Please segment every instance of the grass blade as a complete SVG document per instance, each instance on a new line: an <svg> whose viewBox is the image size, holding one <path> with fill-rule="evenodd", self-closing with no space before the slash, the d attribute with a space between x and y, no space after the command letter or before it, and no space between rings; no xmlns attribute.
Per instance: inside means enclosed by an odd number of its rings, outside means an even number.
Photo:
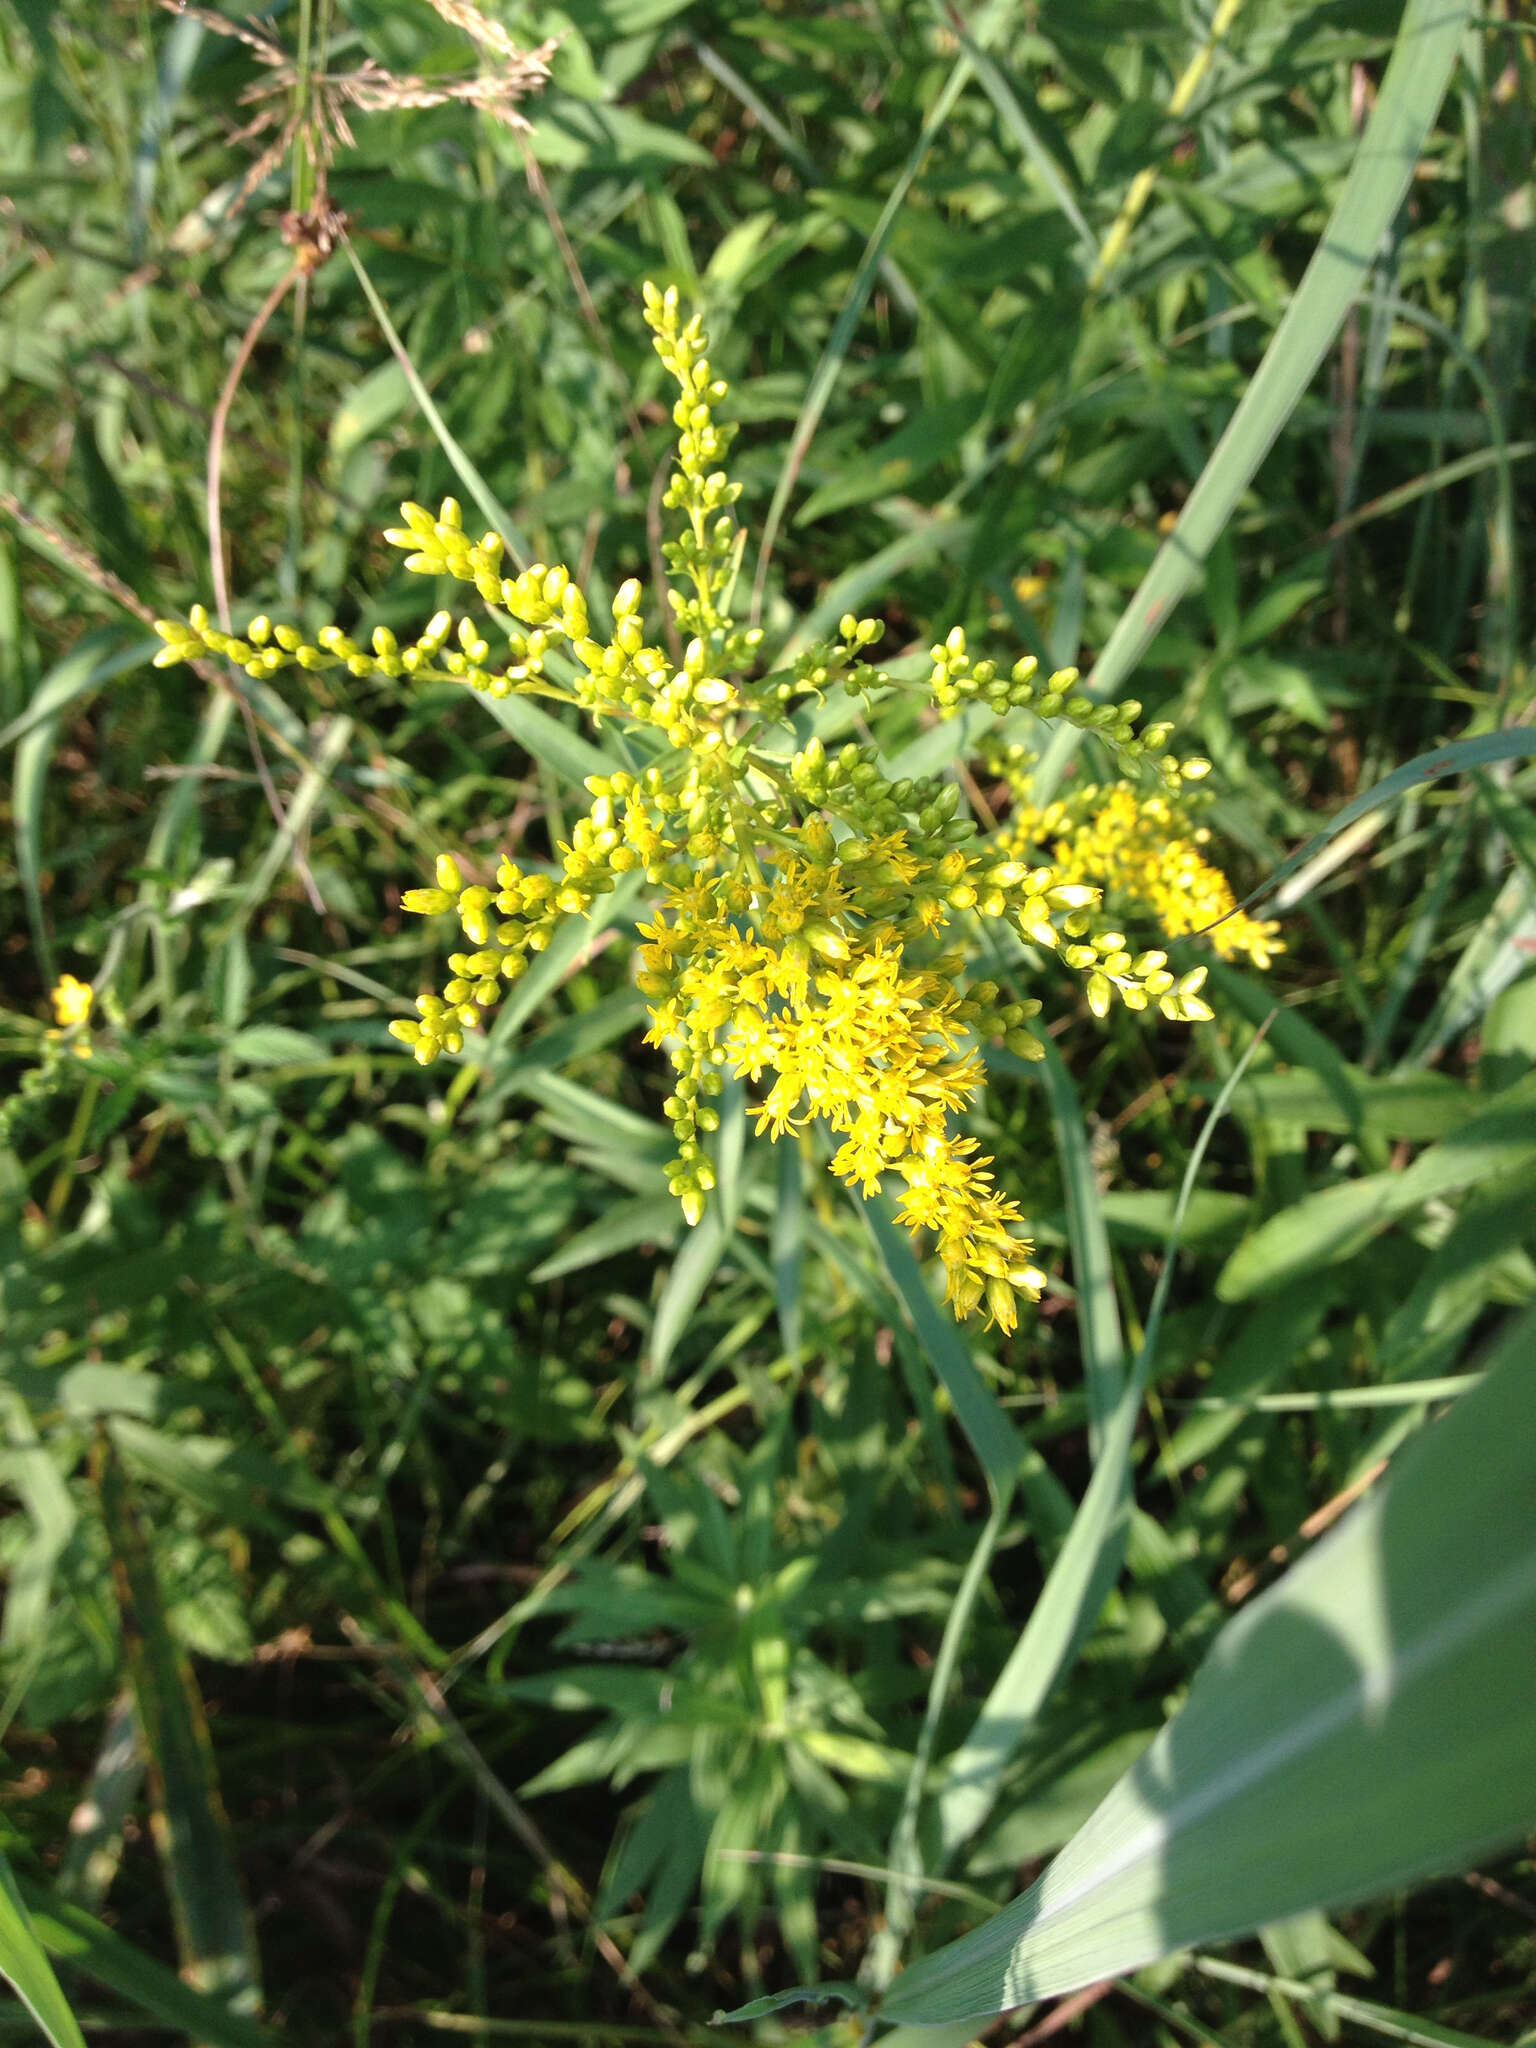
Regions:
<svg viewBox="0 0 1536 2048"><path fill-rule="evenodd" d="M1236 909L1249 909L1262 898L1268 898L1353 823L1411 791L1452 774L1469 771L1495 762L1523 759L1536 754L1536 731L1522 727L1509 727L1464 738L1418 756L1345 804L1329 823L1278 866L1258 889L1250 893Z"/></svg>
<svg viewBox="0 0 1536 2048"><path fill-rule="evenodd" d="M390 318L386 306L358 256L350 238L343 233L340 243L421 411L460 482L488 524L505 541L508 553L522 569L532 558L532 548L489 487L478 468L448 428Z"/></svg>
<svg viewBox="0 0 1536 2048"><path fill-rule="evenodd" d="M1524 1832L1536 1819L1536 1706L1524 1647L1536 1625L1536 1386L1529 1369L1536 1317L1510 1325L1482 1384L1413 1442L1387 1480L1285 1577L1224 1629L1182 1709L1033 1888L981 1928L902 1975L885 2005L889 2017L921 2025L985 2015L1124 1973L1177 1949L1238 1934L1311 1907L1340 1905L1460 1864Z"/></svg>
<svg viewBox="0 0 1536 2048"><path fill-rule="evenodd" d="M56 980L56 968L42 897L42 840L44 792L61 719L70 705L116 675L140 666L145 651L142 640L125 649L120 636L113 628L92 632L40 682L20 720L10 722L5 737L19 736L14 765L12 794L17 867L34 942L45 980Z"/></svg>
<svg viewBox="0 0 1536 2048"><path fill-rule="evenodd" d="M1108 1236L1089 1153L1087 1130L1075 1087L1052 1040L1044 1038L1045 1059L1039 1063L1049 1106L1066 1198L1068 1235L1076 1287L1079 1339L1083 1353L1094 1459L1102 1455L1106 1429L1125 1385L1125 1349L1115 1291Z"/></svg>
<svg viewBox="0 0 1536 2048"><path fill-rule="evenodd" d="M4 1855L0 1852L0 1974L8 1980L54 2048L85 2048L83 2037L53 1973L46 1953L38 1938Z"/></svg>
<svg viewBox="0 0 1536 2048"><path fill-rule="evenodd" d="M24 1882L22 1888L36 1934L51 1957L99 1983L162 2027L187 2040L205 2044L207 2048L275 2048L277 2037L256 2021L182 1982L174 1973L74 1904L49 1896L40 1887Z"/></svg>
<svg viewBox="0 0 1536 2048"><path fill-rule="evenodd" d="M1257 1991L1297 1999L1309 2012L1349 2022L1383 2038L1410 2044L1410 2048L1487 2048L1486 2041L1431 2021L1346 1994L1272 1976L1219 1958L1195 1958L1194 1967L1208 1977Z"/></svg>
<svg viewBox="0 0 1536 2048"><path fill-rule="evenodd" d="M108 1717L95 1767L84 1795L71 1818L69 1840L56 1880L56 1894L95 1912L102 1906L120 1865L125 1825L138 1797L144 1775L144 1761L131 1689L120 1694Z"/></svg>
<svg viewBox="0 0 1536 2048"><path fill-rule="evenodd" d="M924 121L923 127L883 207L821 358L813 372L763 526L751 608L753 621L759 617L767 572L787 504L796 484L802 463L834 387L908 192L973 72L970 55L963 49ZM1005 0L995 0L973 28L974 46L984 49L1013 11Z"/></svg>
<svg viewBox="0 0 1536 2048"><path fill-rule="evenodd" d="M934 1303L908 1238L893 1220L882 1196L866 1201L854 1196L868 1223L932 1372L948 1394L956 1416L986 1474L994 1499L1010 1496L1026 1447L974 1364L960 1330Z"/></svg>
<svg viewBox="0 0 1536 2048"><path fill-rule="evenodd" d="M1121 1571L1132 1520L1131 1450L1188 1204L1210 1139L1263 1035L1256 1035L1221 1090L1193 1147L1182 1185L1143 1344L1109 1421L1092 1479L1031 1615L967 1737L949 1760L939 1800L940 1833L946 1861L982 1824L996 1799L1003 1765L1025 1740L1061 1674L1075 1658Z"/></svg>
<svg viewBox="0 0 1536 2048"><path fill-rule="evenodd" d="M1472 9L1470 0L1408 0L1386 74L1332 217L1260 365L1169 536L1101 652L1087 687L1102 699L1116 698L1173 609L1191 585L1307 387L1367 280L1377 248L1399 210L1444 97ZM1036 774L1037 801L1046 801L1081 739L1078 729L1062 727L1053 737Z"/></svg>

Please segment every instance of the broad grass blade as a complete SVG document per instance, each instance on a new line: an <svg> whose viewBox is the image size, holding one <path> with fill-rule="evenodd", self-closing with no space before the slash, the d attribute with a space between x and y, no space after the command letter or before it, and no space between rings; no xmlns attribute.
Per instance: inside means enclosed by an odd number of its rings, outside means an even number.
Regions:
<svg viewBox="0 0 1536 2048"><path fill-rule="evenodd" d="M1116 698L1173 609L1197 578L1209 553L1315 374L1368 277L1375 254L1401 205L1443 100L1472 11L1471 0L1408 0L1380 92L1331 219L1261 364L1182 510L1180 518L1102 650L1087 687L1102 699ZM1045 752L1035 778L1039 802L1055 787L1082 737L1075 728L1061 728Z"/></svg>
<svg viewBox="0 0 1536 2048"><path fill-rule="evenodd" d="M982 2016L1127 1972L1182 1948L1236 1935L1308 1908L1337 1906L1464 1864L1536 1824L1536 1694L1529 1647L1536 1629L1536 1316L1509 1326L1482 1384L1411 1442L1387 1480L1284 1578L1225 1628L1183 1708L1032 1889L984 1926L903 1974L885 2002L889 2018L926 2026Z"/></svg>
<svg viewBox="0 0 1536 2048"><path fill-rule="evenodd" d="M1521 1168L1536 1155L1536 1082L1526 1081L1496 1097L1485 1112L1426 1150L1405 1168L1374 1173L1313 1192L1264 1222L1232 1255L1217 1281L1216 1292L1223 1300L1239 1300L1287 1286L1357 1253L1393 1221L1428 1203L1480 1186L1492 1176Z"/></svg>
<svg viewBox="0 0 1536 2048"><path fill-rule="evenodd" d="M0 1970L54 2048L84 2048L84 2038L58 1984L2 1852L0 1856Z"/></svg>

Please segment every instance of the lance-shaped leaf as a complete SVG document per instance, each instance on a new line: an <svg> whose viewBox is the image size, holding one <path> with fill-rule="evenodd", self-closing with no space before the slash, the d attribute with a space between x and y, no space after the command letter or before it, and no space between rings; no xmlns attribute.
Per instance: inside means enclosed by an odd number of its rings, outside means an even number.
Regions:
<svg viewBox="0 0 1536 2048"><path fill-rule="evenodd" d="M1384 1482L1291 1572L1227 1626L1180 1711L1033 1888L986 1924L897 1978L882 2007L887 2018L924 2026L979 2017L1124 1973L1182 1948L1240 1934L1311 1907L1336 1907L1469 1862L1536 1825L1536 1319L1528 1314L1506 1332L1482 1384L1411 1441Z"/></svg>
<svg viewBox="0 0 1536 2048"><path fill-rule="evenodd" d="M45 1952L38 1939L4 1857L0 1853L0 1977L6 1978L53 2048L84 2048L83 2036L57 1982Z"/></svg>

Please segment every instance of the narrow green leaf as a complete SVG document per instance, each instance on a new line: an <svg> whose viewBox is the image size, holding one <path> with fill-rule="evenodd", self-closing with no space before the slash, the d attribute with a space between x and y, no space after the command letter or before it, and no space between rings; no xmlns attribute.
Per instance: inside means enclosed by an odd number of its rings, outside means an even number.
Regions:
<svg viewBox="0 0 1536 2048"><path fill-rule="evenodd" d="M274 835L257 867L234 900L233 921L237 923L250 916L265 898L299 845L332 775L347 751L355 727L352 718L338 715L329 720L319 740L313 760L285 808L283 827Z"/></svg>
<svg viewBox="0 0 1536 2048"><path fill-rule="evenodd" d="M1024 1443L977 1369L960 1329L933 1301L906 1233L896 1224L883 1197L877 1196L866 1202L855 1196L879 1247L887 1269L936 1379L948 1394L957 1419L985 1471L995 1499L1008 1496L1025 1455Z"/></svg>
<svg viewBox="0 0 1536 2048"><path fill-rule="evenodd" d="M1384 2038L1410 2044L1410 2048L1488 2048L1487 2041L1429 2020L1347 1994L1326 1990L1319 1993L1312 1987L1216 1958L1196 1957L1192 1967L1211 1978L1265 1994L1273 1991L1305 2002L1310 2010L1331 2014L1337 2021L1347 2021Z"/></svg>
<svg viewBox="0 0 1536 2048"><path fill-rule="evenodd" d="M5 1858L0 1851L0 1969L54 2048L85 2048L84 2039L59 1986Z"/></svg>
<svg viewBox="0 0 1536 2048"><path fill-rule="evenodd" d="M1424 1066L1451 1040L1477 1023L1497 997L1528 969L1536 950L1536 883L1523 867L1509 875L1490 909L1462 951L1446 979L1433 1007L1401 1065L1405 1070Z"/></svg>
<svg viewBox="0 0 1536 2048"><path fill-rule="evenodd" d="M1512 727L1466 737L1413 759L1342 807L1324 828L1287 859L1238 907L1248 908L1275 891L1348 826L1413 789L1418 789L1443 777L1506 760L1523 759L1536 753L1536 731L1523 727Z"/></svg>
<svg viewBox="0 0 1536 2048"><path fill-rule="evenodd" d="M93 1911L100 1910L119 1868L125 1827L143 1783L145 1764L131 1690L122 1691L109 1713L90 1780L72 1815L67 1846L55 1881L56 1895Z"/></svg>
<svg viewBox="0 0 1536 2048"><path fill-rule="evenodd" d="M42 900L42 829L44 793L60 722L67 708L119 673L138 667L146 657L144 643L136 642L126 650L116 629L104 629L90 633L41 680L22 717L7 728L6 737L19 734L13 773L12 799L17 867L32 933L45 979L51 983L56 977L52 944Z"/></svg>
<svg viewBox="0 0 1536 2048"><path fill-rule="evenodd" d="M943 131L972 71L970 55L963 50L944 82L880 213L823 353L813 373L764 522L753 594L753 617L758 615L769 563L787 505L803 461L837 379L907 195L934 142ZM973 47L984 49L1012 14L1008 0L992 0L972 26Z"/></svg>
<svg viewBox="0 0 1536 2048"><path fill-rule="evenodd" d="M1038 1062L1047 1097L1066 1196L1068 1237L1072 1255L1080 1343L1083 1351L1093 1455L1102 1456L1106 1428L1125 1384L1125 1354L1105 1219L1089 1154L1088 1136L1076 1090L1053 1042L1046 1037L1044 1061Z"/></svg>
<svg viewBox="0 0 1536 2048"><path fill-rule="evenodd" d="M1261 1225L1232 1255L1218 1279L1216 1291L1223 1300L1238 1300L1294 1283L1297 1279L1354 1255L1395 1220L1431 1201L1476 1186L1494 1175L1515 1169L1536 1153L1536 1089L1529 1081L1504 1092L1485 1112L1422 1153L1405 1169L1379 1172L1307 1195Z"/></svg>
<svg viewBox="0 0 1536 2048"><path fill-rule="evenodd" d="M51 1956L111 1991L158 2024L187 2039L214 2048L276 2048L277 2037L253 2019L236 2012L222 2002L183 1983L175 1973L102 1924L77 1905L50 1896L39 1886L24 1882L22 1888L36 1934Z"/></svg>
<svg viewBox="0 0 1536 2048"><path fill-rule="evenodd" d="M350 238L343 233L341 244L412 394L455 473L490 527L502 537L509 553L521 568L531 560L533 554L524 536L489 487L479 470L446 425L390 318L387 308L358 256Z"/></svg>

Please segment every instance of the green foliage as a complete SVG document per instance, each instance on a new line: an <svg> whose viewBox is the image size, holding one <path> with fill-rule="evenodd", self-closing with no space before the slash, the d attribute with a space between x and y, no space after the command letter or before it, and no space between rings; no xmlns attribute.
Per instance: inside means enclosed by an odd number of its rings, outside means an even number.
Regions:
<svg viewBox="0 0 1536 2048"><path fill-rule="evenodd" d="M431 96L510 74L431 8L309 2L274 21L296 74L195 12L0 7L3 359L0 363L0 737L10 768L0 1181L0 1390L8 1857L19 1894L0 1965L64 2040L39 1942L84 2022L254 2044L247 1909L272 2027L298 2042L483 2024L536 2039L662 2038L795 1979L837 1979L930 2018L923 1980L1111 1795L1110 1820L1160 1775L1247 1638L1266 1658L1228 1757L1328 1676L1291 1624L1340 1555L1470 1627L1450 1566L1528 1540L1487 1488L1530 1486L1518 1355L1474 1393L1456 1390L1525 1335L1536 1288L1531 670L1531 43L1503 14L1256 0L1223 15L1204 79L1172 110L1210 26L1168 0L978 9L759 10L616 0L497 17L519 47L561 33L524 135L452 98L334 99L366 59ZM652 587L671 398L638 310L646 276L702 309L731 402L742 523L777 536L742 572L771 676L833 639L844 615L880 617L889 694L806 701L793 745L862 750L889 780L940 777L960 818L1006 807L983 704L926 720L927 648L984 645L1123 687L1213 762L1211 828L1286 939L1263 979L1182 938L1172 968L1208 968L1213 1020L1176 1033L1065 1001L1045 1065L997 1051L972 1128L1033 1227L1046 1296L1012 1336L960 1334L900 1231L835 1186L820 1138L772 1150L723 1093L711 1214L691 1232L667 1197L669 1067L650 1050L624 935L648 903L633 875L551 939L464 1055L422 1070L389 1029L438 970L402 901L443 847L554 879L591 777L635 770L567 707L334 664L152 672L149 626L209 592L205 481L228 384L217 488L238 616L408 643L424 589L375 538L399 505L462 497L528 561L571 564L597 615L632 578ZM1091 2014L1100 2048L1183 2035L1263 2048L1346 2027L1419 2043L1519 2038L1534 2016L1529 1861L1263 1931L1262 1945L1143 1967L1148 1954L1341 1893L1281 1835L1308 1795L1299 1764L1277 1813L1191 1823L1201 1872L1245 1870L1222 1919L1144 1863L1127 1872L1139 1940L1092 1963L1132 1972ZM1419 1805L1380 1749L1349 1777L1382 1811L1350 1846L1404 1845ZM1503 1385L1510 1415L1454 1486L1434 1474ZM1035 796L1075 765L1024 707L1005 738L1042 760ZM1404 1690L1406 1714L1452 1713L1473 1678L1471 1637L1435 1692ZM347 120L328 167L290 114L303 94ZM959 2048L973 2027L900 2022L891 2048ZM1506 1637L1490 1637L1474 1702L1493 1723ZM1351 1895L1425 1867L1407 1852L1352 1871ZM1331 1553L1281 1572L1358 1491ZM350 238L324 261L322 189Z"/></svg>

